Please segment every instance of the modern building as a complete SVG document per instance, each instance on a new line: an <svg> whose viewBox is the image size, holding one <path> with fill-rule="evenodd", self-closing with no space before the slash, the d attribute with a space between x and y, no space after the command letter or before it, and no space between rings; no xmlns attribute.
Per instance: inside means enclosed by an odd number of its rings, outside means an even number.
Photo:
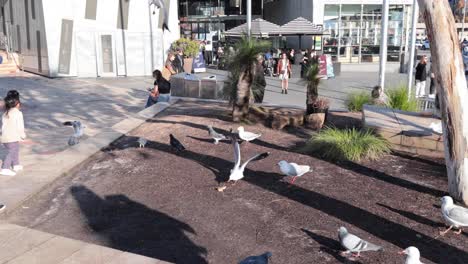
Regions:
<svg viewBox="0 0 468 264"><path fill-rule="evenodd" d="M334 60L345 62L375 62L379 60L381 33L382 7L382 0L278 0L265 3L264 19L281 25L300 16L308 19L315 24L323 25L327 33L323 38L323 53L330 54ZM388 39L388 61L399 61L401 53L408 44L411 21L412 0L390 0ZM298 38L289 38L287 42L288 47L295 48L299 47ZM313 47L312 38L302 37L302 47Z"/></svg>
<svg viewBox="0 0 468 264"><path fill-rule="evenodd" d="M166 51L173 41L180 37L177 0L164 0L168 16L168 25L171 32L162 30L164 11L149 5L149 1L141 0L0 0L1 42L2 47L18 53L23 68L28 71L51 77L77 76L82 77L111 76L127 76L150 75L153 70L162 67Z"/></svg>
<svg viewBox="0 0 468 264"><path fill-rule="evenodd" d="M220 33L242 24L246 22L247 0L201 0L197 1L189 0L179 0L179 14L181 35L190 38L200 40L211 40L215 42L219 39ZM252 0L252 19L261 18L263 15L264 0Z"/></svg>

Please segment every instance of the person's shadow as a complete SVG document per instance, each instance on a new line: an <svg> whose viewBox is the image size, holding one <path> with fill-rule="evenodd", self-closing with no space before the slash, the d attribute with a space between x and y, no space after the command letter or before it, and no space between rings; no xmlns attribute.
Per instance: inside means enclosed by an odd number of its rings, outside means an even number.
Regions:
<svg viewBox="0 0 468 264"><path fill-rule="evenodd" d="M71 193L85 217L90 228L97 234L107 241L107 246L120 250L142 255L173 263L208 263L204 256L208 253L205 248L196 245L189 238L186 233L196 234L196 232L188 225L163 213L148 207L140 203L133 201L124 195L110 195L102 198L85 186L80 185L71 187Z"/></svg>

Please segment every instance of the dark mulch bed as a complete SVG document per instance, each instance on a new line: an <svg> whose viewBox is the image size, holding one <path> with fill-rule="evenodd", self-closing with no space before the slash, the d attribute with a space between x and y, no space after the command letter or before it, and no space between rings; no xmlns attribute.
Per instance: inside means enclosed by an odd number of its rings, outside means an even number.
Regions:
<svg viewBox="0 0 468 264"><path fill-rule="evenodd" d="M244 159L260 152L272 152L269 158L249 164L245 174L246 178L222 192L214 190L226 180L232 167L233 151L229 143L211 144L205 126L211 124L220 131L228 131L232 126L225 106L216 104L200 104L184 102L178 104L151 120L77 168L68 176L61 179L26 204L26 209L21 209L9 217L9 221L57 234L178 263L235 263L245 256L272 251L272 263L403 263L403 257L395 253L409 245L420 248L425 263L468 263L466 248L467 236L451 234L434 239L443 226L439 198L444 195L447 186L445 169L441 162L400 154L389 155L377 162L347 163L334 164L309 156L297 153L297 146L307 138L310 131L299 129L274 131L259 125L247 125L246 130L264 133L260 140L240 145ZM340 247L337 241L337 228L345 225L349 231L384 247L384 252L365 253L356 261L350 261L339 255ZM284 159L294 163L311 165L315 172L302 176L293 187L279 173L277 162ZM185 144L188 150L180 155L174 154L168 145L168 133L173 134ZM348 115L338 114L332 116L331 121L346 127ZM140 135L150 140L146 148L138 150L136 140Z"/></svg>

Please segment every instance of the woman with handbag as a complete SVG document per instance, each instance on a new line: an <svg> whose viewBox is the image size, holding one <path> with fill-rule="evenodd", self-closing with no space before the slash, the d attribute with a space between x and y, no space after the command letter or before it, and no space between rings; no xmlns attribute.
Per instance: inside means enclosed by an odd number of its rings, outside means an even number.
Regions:
<svg viewBox="0 0 468 264"><path fill-rule="evenodd" d="M174 66L175 55L171 52L168 55L168 56L165 63L165 67L163 68L162 75L164 78L165 79L169 81L172 75L173 75L177 73Z"/></svg>
<svg viewBox="0 0 468 264"><path fill-rule="evenodd" d="M277 67L277 71L279 74L279 78L281 79L282 85L282 94L288 94L288 80L290 77L291 70L291 66L286 54L282 52L282 56L278 63Z"/></svg>

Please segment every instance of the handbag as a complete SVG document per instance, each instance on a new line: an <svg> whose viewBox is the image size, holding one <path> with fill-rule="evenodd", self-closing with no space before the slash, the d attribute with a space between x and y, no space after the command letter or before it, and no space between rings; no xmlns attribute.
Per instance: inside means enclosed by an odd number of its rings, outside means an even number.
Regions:
<svg viewBox="0 0 468 264"><path fill-rule="evenodd" d="M162 71L162 74L163 78L169 81L171 77L172 74L170 70L168 69L166 68L168 67L164 67Z"/></svg>

